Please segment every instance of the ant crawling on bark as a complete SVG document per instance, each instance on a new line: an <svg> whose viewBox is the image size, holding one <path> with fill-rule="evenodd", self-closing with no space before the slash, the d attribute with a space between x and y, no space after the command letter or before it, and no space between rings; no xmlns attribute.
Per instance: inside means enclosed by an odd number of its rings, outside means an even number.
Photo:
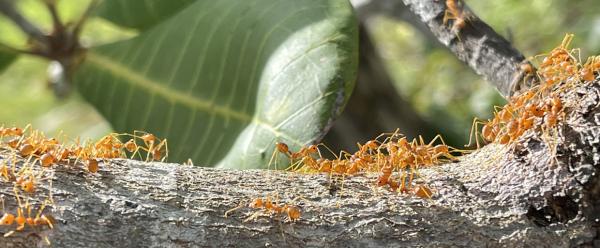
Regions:
<svg viewBox="0 0 600 248"><path fill-rule="evenodd" d="M279 205L275 202L271 201L270 197L268 196L265 198L257 198L253 199L249 206L249 207L254 208L263 209L271 213L280 214L285 213L290 221L297 221L301 217L301 213L299 208L293 205L287 204ZM247 219L247 220L252 219L253 215Z"/></svg>
<svg viewBox="0 0 600 248"><path fill-rule="evenodd" d="M280 205L275 201L271 199L271 196L267 196L264 198L260 197L256 198L253 198L249 204L246 204L246 202L242 202L240 205L225 212L224 217L227 218L229 214L241 208L248 207L256 209L261 209L270 214L274 214L279 215L285 214L288 219L293 222L299 220L301 216L301 212L299 208L292 204L286 204ZM253 214L244 220L244 222L256 219L262 211L258 211ZM295 202L298 198L291 201Z"/></svg>
<svg viewBox="0 0 600 248"><path fill-rule="evenodd" d="M466 26L468 19L469 21L470 16L464 9L463 3L458 0L446 0L446 9L444 13L443 21L443 25L446 25L449 20L454 20L451 29L452 33L453 32L458 36L459 32ZM460 41L460 36L459 39Z"/></svg>
<svg viewBox="0 0 600 248"><path fill-rule="evenodd" d="M16 231L23 231L27 225L28 226L34 228L43 226L47 226L51 229L53 229L54 218L51 215L43 214L43 212L49 201L44 201L38 210L37 214L32 218L31 211L31 206L27 200L24 205L23 205L16 189L14 189L15 197L17 200L18 205L17 210L17 214L16 216L10 213L5 210L4 202L4 198L1 199L2 203L2 210L4 214L0 219L0 225L5 226L10 226L14 224L16 225L16 229L4 234L4 237L8 237L12 235ZM25 217L25 211L28 214Z"/></svg>

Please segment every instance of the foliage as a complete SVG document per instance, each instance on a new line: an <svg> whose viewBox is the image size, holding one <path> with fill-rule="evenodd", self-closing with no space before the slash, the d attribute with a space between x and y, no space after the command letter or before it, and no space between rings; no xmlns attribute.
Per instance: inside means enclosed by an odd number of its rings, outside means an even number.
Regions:
<svg viewBox="0 0 600 248"><path fill-rule="evenodd" d="M105 0L98 10L97 15L114 23L120 26L142 30L149 28L167 19L195 1L192 0L179 0L175 1L169 0L162 0L144 1L143 3L132 1L110 0Z"/></svg>
<svg viewBox="0 0 600 248"><path fill-rule="evenodd" d="M165 14L161 22L132 39L91 49L87 52L85 61L75 76L80 92L112 123L115 130L122 132L137 129L152 132L169 139L172 151L170 159L181 162L191 157L197 164L210 165L220 164L225 167L258 168L266 165L274 143L281 140L290 143L296 147L313 142L323 135L329 124L340 112L353 87L356 59L356 25L350 5L345 0L319 1L310 0L277 2L257 0L241 2L237 1L195 2L173 16ZM145 15L139 12L130 17L134 26L150 27L155 20L144 23Z"/></svg>
<svg viewBox="0 0 600 248"><path fill-rule="evenodd" d="M0 72L1 72L14 61L17 56L16 53L4 47L0 46Z"/></svg>

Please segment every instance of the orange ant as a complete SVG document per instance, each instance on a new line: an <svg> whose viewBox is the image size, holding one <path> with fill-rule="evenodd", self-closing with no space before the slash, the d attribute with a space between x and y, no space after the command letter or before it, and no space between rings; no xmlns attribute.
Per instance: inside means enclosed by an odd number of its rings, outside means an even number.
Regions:
<svg viewBox="0 0 600 248"><path fill-rule="evenodd" d="M5 136L15 136L19 137L23 135L25 130L17 127L14 127L10 128L0 127L0 138L2 138Z"/></svg>
<svg viewBox="0 0 600 248"><path fill-rule="evenodd" d="M524 82L528 82L528 79L530 79L530 77L534 77L538 74L536 74L536 69L528 60L524 60L519 66L520 71L525 75L523 79Z"/></svg>
<svg viewBox="0 0 600 248"><path fill-rule="evenodd" d="M271 201L269 197L264 198L266 199L259 198L255 198L249 206L249 207L254 208L263 208L266 210L277 214L286 213L289 220L294 221L298 220L301 216L301 212L297 207L290 205L285 204L281 207L275 203Z"/></svg>
<svg viewBox="0 0 600 248"><path fill-rule="evenodd" d="M14 215L7 212L6 212L5 208L4 195L2 195L1 197L0 195L0 200L2 203L2 212L4 213L2 217L0 219L0 225L11 225L14 223L15 217Z"/></svg>
<svg viewBox="0 0 600 248"><path fill-rule="evenodd" d="M446 10L444 13L443 21L443 25L446 25L448 21L454 19L454 21L451 29L457 36L461 29L465 28L467 21L470 17L464 10L463 5L459 6L459 0L446 0Z"/></svg>
<svg viewBox="0 0 600 248"><path fill-rule="evenodd" d="M14 191L16 200L18 204L17 211L17 216L16 216L5 211L4 200L2 196L2 207L4 214L0 220L0 225L4 225L9 226L13 224L13 223L17 225L16 229L5 234L4 237L8 237L16 231L23 231L26 225L33 227L48 225L52 230L54 219L49 215L44 215L43 211L47 205L47 200L43 203L35 217L31 217L31 206L27 200L24 206L22 203L19 195L15 187ZM24 212L25 208L27 212L27 217L25 217Z"/></svg>
<svg viewBox="0 0 600 248"><path fill-rule="evenodd" d="M87 168L89 172L94 173L98 172L99 169L98 160L91 158L86 161L87 165Z"/></svg>
<svg viewBox="0 0 600 248"><path fill-rule="evenodd" d="M274 149L271 157L267 167L269 169L271 169L271 165L274 163L275 170L276 169L278 169L278 154L281 153L285 154L286 156L290 158L290 163L295 155L289 150L289 146L287 144L280 142L276 142L275 145L275 149ZM293 163L290 167L291 168L293 167Z"/></svg>
<svg viewBox="0 0 600 248"><path fill-rule="evenodd" d="M14 181L16 180L15 171L15 167L13 162L13 166L9 169L5 159L2 162L2 166L0 166L0 174L7 182Z"/></svg>
<svg viewBox="0 0 600 248"><path fill-rule="evenodd" d="M50 153L49 152L44 154L40 157L40 163L42 167L48 167L52 166L53 163L54 165L56 158L55 160L54 156Z"/></svg>

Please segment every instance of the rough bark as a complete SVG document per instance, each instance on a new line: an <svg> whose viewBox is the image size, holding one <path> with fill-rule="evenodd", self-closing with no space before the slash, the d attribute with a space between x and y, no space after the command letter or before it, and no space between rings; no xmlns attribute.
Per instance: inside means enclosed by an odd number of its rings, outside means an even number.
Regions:
<svg viewBox="0 0 600 248"><path fill-rule="evenodd" d="M370 174L347 178L342 182L325 175L311 175L259 170L241 171L201 168L175 164L147 163L125 160L105 161L98 176L83 172L76 166L59 166L54 171L52 183L54 204L50 212L57 220L54 229L24 230L2 240L4 247L29 247L43 244L42 237L47 235L54 247L182 247L215 246L257 247L261 246L294 247L302 246L377 247L431 246L436 247L591 247L600 245L600 160L598 154L600 141L600 85L596 83L581 86L567 95L567 117L559 126L555 139L540 137L530 130L512 147L489 145L463 158L458 162L420 170L420 182L427 183L434 191L433 199L423 199L409 195L395 193L372 186L377 175ZM300 207L303 216L294 223L281 216L260 215L254 220L243 221L257 211L244 206L224 217L225 211L246 204L254 197L263 197L269 194L278 194L279 203L292 203ZM13 184L1 183L8 210L15 209L15 203L10 196ZM544 140L556 140L558 144L555 157ZM1 232L8 232L13 227L0 227ZM37 192L49 187L44 182Z"/></svg>
<svg viewBox="0 0 600 248"><path fill-rule="evenodd" d="M522 88L525 75L520 69L521 63L526 62L524 56L517 50L505 39L479 18L466 7L464 8L466 21L466 25L458 30L452 28L454 20L450 20L444 24L444 17L446 10L446 1L434 0L403 0L406 6L426 24L437 39L451 50L459 59L467 64L478 74L482 76L495 87L506 99ZM535 80L532 76L529 80Z"/></svg>

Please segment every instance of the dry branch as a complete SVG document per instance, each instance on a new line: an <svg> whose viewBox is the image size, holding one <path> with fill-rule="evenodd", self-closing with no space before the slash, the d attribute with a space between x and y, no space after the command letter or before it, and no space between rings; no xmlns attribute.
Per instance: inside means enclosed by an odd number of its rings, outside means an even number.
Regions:
<svg viewBox="0 0 600 248"><path fill-rule="evenodd" d="M466 25L458 30L453 30L452 25L454 19L444 24L444 17L446 10L446 1L436 0L403 0L407 7L426 24L439 41L450 49L459 59L467 64L478 74L482 76L495 87L506 98L511 96L523 87L522 83L525 76L520 70L520 65L525 61L525 57L517 50L505 39L479 18L466 7L464 10L467 18Z"/></svg>
<svg viewBox="0 0 600 248"><path fill-rule="evenodd" d="M598 152L600 148L600 86L596 83L581 86L567 96L569 101L578 103L569 112L567 120L559 125L557 157L553 159L545 142L533 132L526 133L514 148L497 145L489 145L457 162L422 170L420 181L428 183L436 192L431 200L391 192L372 186L377 174L346 178L343 184L324 175L309 175L260 170L242 171L210 169L173 164L149 163L121 160L106 162L98 175L92 175L72 167L59 166L55 171L53 183L54 205L51 212L57 220L54 230L18 232L2 241L8 247L41 245L46 234L55 247L169 247L228 246L245 247L270 246L325 246L348 247L382 246L397 247L403 246L540 247L600 246L600 180ZM291 222L284 217L259 215L255 220L243 221L257 211L246 207L239 208L226 219L223 214L234 207L247 204L251 198L276 193L280 202L290 203L296 198L295 204L301 208L302 216L298 222ZM1 190L6 195L12 194L11 183L3 183ZM15 209L14 202L7 196L7 209ZM2 227L4 233L12 228Z"/></svg>

